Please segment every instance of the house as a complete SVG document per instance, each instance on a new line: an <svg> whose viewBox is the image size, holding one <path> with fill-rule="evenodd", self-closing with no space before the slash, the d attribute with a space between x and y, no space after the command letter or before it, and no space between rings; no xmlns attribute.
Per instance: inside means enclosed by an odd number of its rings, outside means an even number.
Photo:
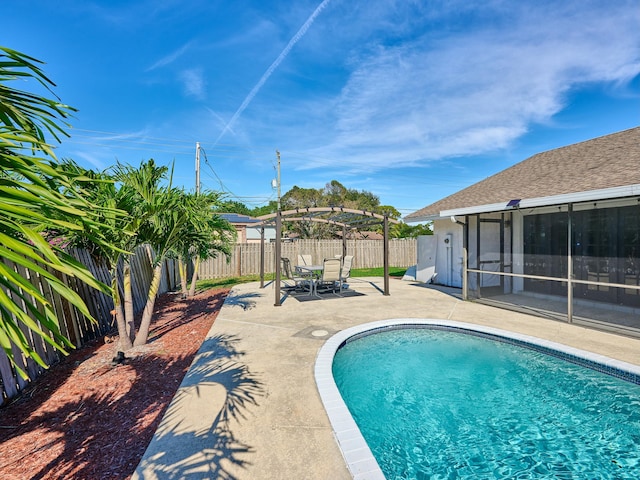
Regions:
<svg viewBox="0 0 640 480"><path fill-rule="evenodd" d="M494 295L521 294L568 298L567 313L570 319L575 300L639 310L640 305L640 126L631 129L537 154L488 178L410 214L405 219L407 223L433 221L435 245L431 250L436 283L463 288L463 296L470 298L486 298Z"/></svg>
<svg viewBox="0 0 640 480"><path fill-rule="evenodd" d="M255 218L245 215L233 213L220 213L220 217L226 220L236 228L237 234L237 243L260 243L261 239L261 227L256 225L262 222ZM275 240L275 227L272 225L266 225L264 228L264 237L267 242Z"/></svg>

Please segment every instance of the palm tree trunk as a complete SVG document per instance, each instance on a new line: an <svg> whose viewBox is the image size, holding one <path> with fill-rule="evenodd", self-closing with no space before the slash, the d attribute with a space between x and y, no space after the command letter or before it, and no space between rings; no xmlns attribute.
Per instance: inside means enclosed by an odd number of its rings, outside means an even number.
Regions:
<svg viewBox="0 0 640 480"><path fill-rule="evenodd" d="M117 351L125 351L132 348L133 344L128 334L126 320L120 295L118 289L116 272L114 270L112 285L114 304L114 308L118 333L119 338L117 346Z"/></svg>
<svg viewBox="0 0 640 480"><path fill-rule="evenodd" d="M130 262L126 259L124 260L123 275L124 303L124 313L126 325L126 335L129 339L129 343L132 343L135 335L135 320L133 303L132 284Z"/></svg>
<svg viewBox="0 0 640 480"><path fill-rule="evenodd" d="M139 330L134 341L134 346L144 345L147 341L155 303L156 297L160 286L162 270L162 264L160 263L154 267L152 281L149 290L146 304L143 313Z"/></svg>
<svg viewBox="0 0 640 480"><path fill-rule="evenodd" d="M127 334L127 329L124 312L121 304L118 304L115 309L119 338L117 345L117 351L126 351L133 347L133 344L130 338Z"/></svg>
<svg viewBox="0 0 640 480"><path fill-rule="evenodd" d="M198 273L200 262L200 258L199 256L195 256L193 260L194 264L194 271L192 276L190 288L188 297L193 297L195 294L196 286L196 282L198 277Z"/></svg>
<svg viewBox="0 0 640 480"><path fill-rule="evenodd" d="M187 267L183 256L178 256L178 266L181 285L182 298L186 298L188 296L187 285Z"/></svg>

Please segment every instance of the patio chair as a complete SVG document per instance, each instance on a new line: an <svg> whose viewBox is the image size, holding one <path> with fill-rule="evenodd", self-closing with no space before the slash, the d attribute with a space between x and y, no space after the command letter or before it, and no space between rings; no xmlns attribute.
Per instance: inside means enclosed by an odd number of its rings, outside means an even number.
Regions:
<svg viewBox="0 0 640 480"><path fill-rule="evenodd" d="M316 286L316 293L319 288L331 289L335 295L337 285L339 288L341 293L342 285L340 280L341 264L341 260L334 258L328 258L323 260L323 268L322 275L318 280Z"/></svg>
<svg viewBox="0 0 640 480"><path fill-rule="evenodd" d="M302 266L307 265L312 265L312 256L309 254L298 254L298 265Z"/></svg>
<svg viewBox="0 0 640 480"><path fill-rule="evenodd" d="M350 276L350 272L353 259L353 255L346 255L344 258L340 274L340 278L341 288L348 279Z"/></svg>
<svg viewBox="0 0 640 480"><path fill-rule="evenodd" d="M308 288L310 294L312 293L313 289L312 275L303 274L296 272L292 269L290 259L284 256L281 260L281 273L285 279L293 281L293 285L288 285L285 283L287 289L300 290L304 290Z"/></svg>

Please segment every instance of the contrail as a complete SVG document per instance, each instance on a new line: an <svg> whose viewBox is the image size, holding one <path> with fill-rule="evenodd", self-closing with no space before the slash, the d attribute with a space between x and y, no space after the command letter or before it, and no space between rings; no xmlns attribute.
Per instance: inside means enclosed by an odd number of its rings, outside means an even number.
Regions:
<svg viewBox="0 0 640 480"><path fill-rule="evenodd" d="M226 125L214 143L217 144L222 137L231 127L247 107L274 71L286 57L295 44L302 38L316 18L331 0L323 0L298 31L292 38L284 49L266 71L258 82L249 93L240 106Z"/></svg>

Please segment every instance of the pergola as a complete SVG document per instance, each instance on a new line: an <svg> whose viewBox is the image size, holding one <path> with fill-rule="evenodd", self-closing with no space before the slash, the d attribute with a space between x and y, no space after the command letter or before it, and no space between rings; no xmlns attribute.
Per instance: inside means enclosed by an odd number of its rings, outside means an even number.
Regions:
<svg viewBox="0 0 640 480"><path fill-rule="evenodd" d="M364 210L351 209L342 207L309 207L277 212L272 214L256 217L262 222L256 225L261 227L260 275L261 283L261 288L264 287L264 225L275 223L276 232L275 247L275 306L281 306L281 271L280 267L281 259L282 222L303 221L326 223L342 227L343 231L343 256L346 256L347 244L347 232L353 230L362 230L383 225L384 290L383 294L389 296L389 223L398 224L398 221L389 217Z"/></svg>

